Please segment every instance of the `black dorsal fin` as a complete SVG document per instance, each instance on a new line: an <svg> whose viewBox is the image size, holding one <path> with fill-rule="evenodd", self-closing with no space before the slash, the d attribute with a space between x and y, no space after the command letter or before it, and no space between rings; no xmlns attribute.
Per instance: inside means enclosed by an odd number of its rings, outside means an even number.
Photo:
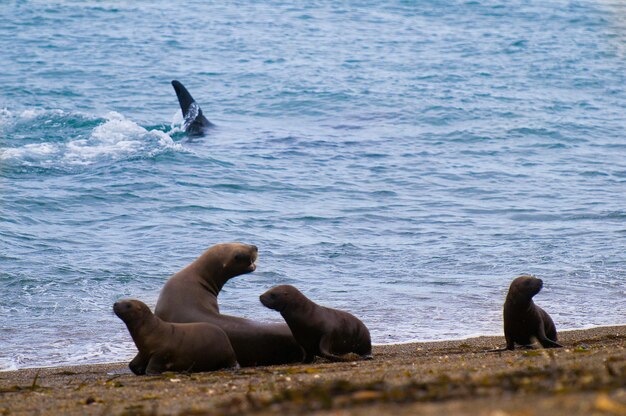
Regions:
<svg viewBox="0 0 626 416"><path fill-rule="evenodd" d="M183 116L185 120L184 125L185 131L190 135L203 135L205 129L214 125L204 117L201 109L191 95L183 85L183 84L176 80L171 82L177 96Z"/></svg>

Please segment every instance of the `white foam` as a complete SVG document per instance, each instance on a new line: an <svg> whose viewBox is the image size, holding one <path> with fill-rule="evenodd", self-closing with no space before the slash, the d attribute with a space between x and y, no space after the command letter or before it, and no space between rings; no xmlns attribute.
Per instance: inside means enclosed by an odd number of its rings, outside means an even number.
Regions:
<svg viewBox="0 0 626 416"><path fill-rule="evenodd" d="M59 146L49 143L38 143L36 144L28 144L21 147L16 148L12 148L0 149L0 159L22 159L26 157L35 157L39 158L53 154L57 152Z"/></svg>
<svg viewBox="0 0 626 416"><path fill-rule="evenodd" d="M87 165L104 160L115 160L129 157L146 155L150 157L167 150L184 151L184 147L180 144L174 142L169 134L158 130L147 130L115 111L105 115L106 121L93 129L88 138L79 138L65 142L55 143L43 143L27 144L20 147L0 149L0 160L17 160L29 165L55 166L59 163L70 165ZM26 110L19 116L23 118L36 117L42 114L40 110ZM8 117L12 117L11 113L7 110ZM1 118L4 113L0 113Z"/></svg>
<svg viewBox="0 0 626 416"><path fill-rule="evenodd" d="M22 111L19 116L20 119L25 121L39 117L45 115L63 116L65 114L62 110L58 109L51 110L43 109L28 109Z"/></svg>
<svg viewBox="0 0 626 416"><path fill-rule="evenodd" d="M66 353L61 359L69 364L91 364L112 362L119 361L129 361L137 354L137 349L131 340L126 342L106 343L87 343L82 345L78 348L74 348L70 346L63 351Z"/></svg>
<svg viewBox="0 0 626 416"><path fill-rule="evenodd" d="M186 149L179 143L174 142L169 134L158 130L150 130L150 134L154 135L158 140L159 144L162 148L175 150L178 151L183 151ZM155 155L153 154L157 153L153 150L150 155Z"/></svg>
<svg viewBox="0 0 626 416"><path fill-rule="evenodd" d="M35 119L40 118L45 120L39 122L42 122L48 124L52 123L52 119L67 116L67 113L59 109L51 109L53 110L36 108L23 110L20 112L13 112L5 108L0 109L0 127L6 127L18 124L31 122Z"/></svg>
<svg viewBox="0 0 626 416"><path fill-rule="evenodd" d="M182 111L176 111L173 115L171 120L170 129L172 129L168 132L171 134L177 133L184 132L184 125L185 121L182 115Z"/></svg>
<svg viewBox="0 0 626 416"><path fill-rule="evenodd" d="M132 121L127 119L122 115L116 112L111 112L104 117L108 120L105 123L98 126L94 129L91 135L91 139L92 139L106 143L115 143L126 140L130 137L140 136L146 133L148 131Z"/></svg>
<svg viewBox="0 0 626 416"><path fill-rule="evenodd" d="M16 362L10 359L6 358L0 358L0 372L7 371L14 371L19 369L19 368Z"/></svg>
<svg viewBox="0 0 626 416"><path fill-rule="evenodd" d="M6 108L2 108L4 109L0 109L0 127L2 127L9 123L13 118L13 114Z"/></svg>

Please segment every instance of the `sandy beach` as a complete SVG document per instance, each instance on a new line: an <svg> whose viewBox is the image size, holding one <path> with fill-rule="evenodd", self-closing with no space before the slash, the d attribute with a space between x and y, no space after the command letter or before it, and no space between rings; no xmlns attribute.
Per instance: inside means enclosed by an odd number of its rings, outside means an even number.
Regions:
<svg viewBox="0 0 626 416"><path fill-rule="evenodd" d="M479 337L464 340L375 346L373 360L341 363L331 363L318 359L312 364L273 366L207 373L183 374L166 373L159 376L134 376L128 372L126 363L21 370L0 373L0 415L64 414L69 415L182 415L289 414L378 415L382 414L461 415L626 415L626 325L560 332L560 340L566 348L549 350L539 349L489 353L485 350L505 345L503 337Z"/></svg>

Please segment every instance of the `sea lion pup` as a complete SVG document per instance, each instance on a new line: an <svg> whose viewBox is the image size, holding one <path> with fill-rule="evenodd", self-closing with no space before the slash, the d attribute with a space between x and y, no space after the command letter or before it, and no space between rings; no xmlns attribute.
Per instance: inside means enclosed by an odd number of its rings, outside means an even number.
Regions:
<svg viewBox="0 0 626 416"><path fill-rule="evenodd" d="M273 324L266 324L238 317L220 314L217 298L224 284L233 277L254 271L258 250L256 246L239 243L225 243L212 246L193 262L168 280L161 291L154 313L164 321L177 323L192 322L207 322L219 326L228 336L241 366L270 365L302 361L303 351L293 337L289 328L285 323Z"/></svg>
<svg viewBox="0 0 626 416"><path fill-rule="evenodd" d="M369 330L361 321L350 313L321 306L310 300L297 289L290 285L282 285L273 288L260 296L261 303L268 308L279 311L287 323L297 342L304 348L306 355L303 362L311 363L316 355L332 361L349 361L338 355L350 353L356 353L364 359L372 359L372 350Z"/></svg>
<svg viewBox="0 0 626 416"><path fill-rule="evenodd" d="M158 374L166 371L189 372L199 372L238 367L234 351L225 332L218 327L207 323L198 323L176 324L165 322L153 314L147 305L138 300L120 300L113 305L113 309L116 315L124 321L139 351L138 355L129 365L130 369L137 375L145 374L149 375Z"/></svg>
<svg viewBox="0 0 626 416"><path fill-rule="evenodd" d="M506 342L506 348L499 350L514 350L516 344L527 347L533 343L532 339L536 338L544 348L552 348L563 347L557 342L557 334L554 322L545 311L534 303L532 299L543 287L543 280L530 276L525 275L515 278L510 286L503 309L504 331Z"/></svg>

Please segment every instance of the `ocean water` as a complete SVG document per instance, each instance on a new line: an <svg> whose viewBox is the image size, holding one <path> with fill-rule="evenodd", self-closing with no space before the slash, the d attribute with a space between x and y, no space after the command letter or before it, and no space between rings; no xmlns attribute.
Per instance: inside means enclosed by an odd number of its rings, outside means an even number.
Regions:
<svg viewBox="0 0 626 416"><path fill-rule="evenodd" d="M258 295L276 284L293 284L318 303L351 311L368 325L375 343L435 340L501 333L501 308L510 280L526 272L543 278L546 286L534 299L552 315L559 330L626 323L626 6L620 1L317 1L172 2L163 0L130 2L8 0L0 3L0 301L0 369L122 361L132 358L136 350L123 323L111 312L114 300L129 297L141 299L153 308L164 281L215 243L233 240L256 244L260 251L257 272L231 280L220 297L222 312L274 322L281 316L259 304ZM182 118L170 80L184 83L216 127L206 137L190 139L181 131Z"/></svg>

